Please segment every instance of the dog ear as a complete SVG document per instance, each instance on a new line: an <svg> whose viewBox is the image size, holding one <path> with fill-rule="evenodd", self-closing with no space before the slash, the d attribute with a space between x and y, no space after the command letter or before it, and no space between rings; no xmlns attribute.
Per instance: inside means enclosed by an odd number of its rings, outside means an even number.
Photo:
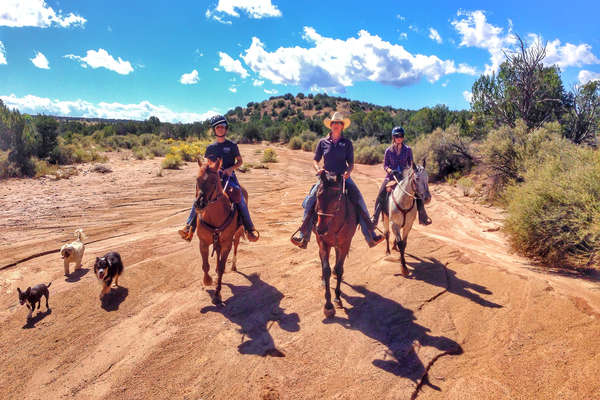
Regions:
<svg viewBox="0 0 600 400"><path fill-rule="evenodd" d="M28 287L26 291L25 292L26 296L29 296L31 291L31 287Z"/></svg>
<svg viewBox="0 0 600 400"><path fill-rule="evenodd" d="M21 294L22 293L20 289L21 288L17 288L18 293Z"/></svg>

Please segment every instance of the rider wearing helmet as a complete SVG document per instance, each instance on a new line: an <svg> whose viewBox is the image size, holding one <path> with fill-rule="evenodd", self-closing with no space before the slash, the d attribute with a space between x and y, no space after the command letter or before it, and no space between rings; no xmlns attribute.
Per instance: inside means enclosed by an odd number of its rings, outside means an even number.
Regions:
<svg viewBox="0 0 600 400"><path fill-rule="evenodd" d="M380 214L385 207L385 203L387 196L386 188L389 181L394 180L394 173L397 179L402 179L402 171L406 168L412 167L414 162L412 149L404 143L404 138L405 134L404 130L401 126L397 126L392 129L392 144L385 150L384 163L383 167L386 173L386 177L381 186L376 200L372 223L375 227L378 222ZM417 205L419 216L419 220L420 224L427 225L432 221L427 217L422 200L417 197Z"/></svg>
<svg viewBox="0 0 600 400"><path fill-rule="evenodd" d="M209 121L214 134L217 140L211 144L206 148L205 157L211 162L220 159L222 160L220 172L223 185L227 184L230 187L237 190L241 189L234 171L244 163L237 144L227 139L228 123L225 117L221 115L214 115ZM259 237L252 222L244 196L240 196L241 200L237 204L244 227L246 231L246 235L249 241L257 241ZM185 227L178 232L183 239L190 241L193 236L196 226L196 211L193 205Z"/></svg>
<svg viewBox="0 0 600 400"><path fill-rule="evenodd" d="M350 120L346 118L339 112L335 112L331 118L326 118L323 124L332 131L328 137L321 139L316 149L314 159L314 169L319 173L324 170L337 174L343 174L350 199L358 209L358 215L362 233L371 248L384 240L383 236L376 234L370 220L367 208L362 195L350 176L354 166L354 155L352 141L342 136L342 131L350 125ZM303 204L304 208L303 224L291 239L292 243L301 248L306 248L308 243L314 222L316 197L319 184L315 184ZM323 169L318 165L322 157L324 161Z"/></svg>

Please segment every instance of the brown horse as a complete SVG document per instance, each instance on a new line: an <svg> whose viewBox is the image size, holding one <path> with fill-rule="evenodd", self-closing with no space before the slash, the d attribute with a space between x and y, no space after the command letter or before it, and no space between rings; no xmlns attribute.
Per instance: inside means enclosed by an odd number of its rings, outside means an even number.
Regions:
<svg viewBox="0 0 600 400"><path fill-rule="evenodd" d="M197 178L196 190L197 234L200 244L200 251L203 263L202 268L204 273L203 282L206 287L212 284L212 279L209 273L210 266L208 259L209 245L213 245L213 254L217 253L217 286L212 300L214 304L220 304L222 300L220 294L223 275L227 259L233 245L235 245L232 270L236 271L235 258L240 238L243 233L243 228L238 221L238 212L225 192L222 186L218 171L220 167L220 160L214 170L207 165L202 166L202 162L197 160L200 167Z"/></svg>
<svg viewBox="0 0 600 400"><path fill-rule="evenodd" d="M405 255L405 251L407 244L407 238L417 215L417 208L416 199L419 198L427 205L431 200L431 195L428 186L428 175L425 169L426 161L424 158L422 167L414 164L410 167L403 170L402 175L402 181L395 178L396 183L392 191L389 195L387 211L383 213L384 234L386 239L386 255L390 254L389 240L390 220L395 238L394 248L400 251L401 271L404 276L408 276L409 272L406 266Z"/></svg>
<svg viewBox="0 0 600 400"><path fill-rule="evenodd" d="M342 281L344 261L349 251L352 239L356 230L358 220L354 206L345 192L345 182L341 176L328 175L324 170L320 175L321 185L317 193L316 209L318 217L316 226L314 230L316 235L322 267L322 277L325 288L325 300L324 313L326 317L332 317L336 313L331 301L330 286L331 269L329 263L330 249L335 248L336 260L334 270L337 280L334 302L338 308L342 308L340 285Z"/></svg>

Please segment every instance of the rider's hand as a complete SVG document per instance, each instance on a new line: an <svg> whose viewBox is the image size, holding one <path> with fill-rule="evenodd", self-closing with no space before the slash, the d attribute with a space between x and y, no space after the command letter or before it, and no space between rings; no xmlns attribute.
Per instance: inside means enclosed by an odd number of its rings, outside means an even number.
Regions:
<svg viewBox="0 0 600 400"><path fill-rule="evenodd" d="M231 167L227 168L222 171L228 176L231 176L233 172L233 168Z"/></svg>
<svg viewBox="0 0 600 400"><path fill-rule="evenodd" d="M346 171L343 176L345 178L343 179L348 179L350 176L350 171Z"/></svg>
<svg viewBox="0 0 600 400"><path fill-rule="evenodd" d="M321 168L317 170L315 175L319 175L325 171L325 169L323 168Z"/></svg>

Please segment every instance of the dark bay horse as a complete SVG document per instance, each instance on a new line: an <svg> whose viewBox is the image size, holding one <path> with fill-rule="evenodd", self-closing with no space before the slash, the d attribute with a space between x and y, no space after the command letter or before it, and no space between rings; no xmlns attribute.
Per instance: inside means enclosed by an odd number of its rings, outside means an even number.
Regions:
<svg viewBox="0 0 600 400"><path fill-rule="evenodd" d="M354 206L345 192L345 180L339 175L329 175L323 170L320 175L321 185L317 193L316 207L318 219L314 230L316 235L322 267L322 277L325 288L325 300L324 313L326 317L332 317L336 313L331 301L330 286L331 269L329 263L330 249L335 248L336 260L334 270L337 280L334 302L338 308L342 308L340 285L342 281L344 261L349 251L352 239L356 230L358 220Z"/></svg>
<svg viewBox="0 0 600 400"><path fill-rule="evenodd" d="M407 238L417 215L417 210L416 199L419 198L423 200L424 204L428 204L431 200L431 195L428 186L428 175L425 169L426 161L424 158L422 166L417 166L413 161L413 166L403 170L401 180L396 179L396 184L389 196L388 203L388 212L383 213L384 232L386 240L386 254L390 255L389 238L389 225L391 220L395 240L394 248L399 249L401 256L401 271L404 276L408 276L408 271L405 260L405 251L407 243Z"/></svg>
<svg viewBox="0 0 600 400"><path fill-rule="evenodd" d="M209 271L210 267L208 259L209 246L213 245L213 251L217 256L216 270L217 274L217 286L212 300L213 304L221 304L221 292L222 277L225 270L225 265L232 246L235 245L234 254L234 260L240 238L243 233L243 228L238 221L238 212L223 189L218 171L220 166L220 160L215 170L206 165L202 166L202 162L198 159L199 169L196 186L197 234L200 244L200 251L203 263L202 268L204 273L203 282L205 286L209 286L213 283ZM235 259L232 268L235 272Z"/></svg>

